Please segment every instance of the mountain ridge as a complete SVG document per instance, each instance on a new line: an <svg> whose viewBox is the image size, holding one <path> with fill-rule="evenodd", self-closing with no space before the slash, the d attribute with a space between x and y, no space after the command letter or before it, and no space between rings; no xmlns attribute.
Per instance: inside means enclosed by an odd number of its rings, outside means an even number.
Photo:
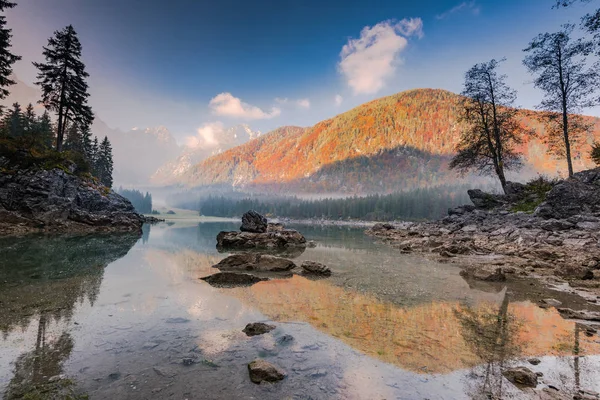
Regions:
<svg viewBox="0 0 600 400"><path fill-rule="evenodd" d="M299 187L310 192L323 192L318 182L333 176L319 176L319 171L328 166L362 157L372 158L395 149L405 151L404 156L396 159L415 157L423 159L421 163L413 162L406 172L421 174L420 182L415 182L416 187L429 185L437 179L459 179L455 173L447 170L447 163L453 154L461 129L458 119L461 96L442 89L414 89L370 101L341 114L320 122L309 128L282 127L262 136L260 140L237 147L210 158L192 167L188 173L181 177L179 183L189 186L204 186L218 184L228 184L232 186L259 189L267 187L284 192ZM402 180L389 178L402 172L396 170L389 153L386 158L390 164L375 176L370 176L358 165L341 172L335 177L339 183L327 189L335 191L343 189L348 193L365 193L359 188L371 186L368 181L389 179L397 183ZM521 147L530 173L536 172L554 174L564 169L561 160L556 160L547 155L546 146L539 137L528 137ZM588 158L587 147L594 138L600 138L600 119L593 117L585 117L594 124L594 132L588 137L586 147L576 150L575 161L578 169L583 169L592 165ZM519 116L525 125L543 133L543 125L534 117L540 112L529 110L519 110ZM401 189L391 184L377 191L388 192ZM427 157L440 158L434 165L427 165Z"/></svg>

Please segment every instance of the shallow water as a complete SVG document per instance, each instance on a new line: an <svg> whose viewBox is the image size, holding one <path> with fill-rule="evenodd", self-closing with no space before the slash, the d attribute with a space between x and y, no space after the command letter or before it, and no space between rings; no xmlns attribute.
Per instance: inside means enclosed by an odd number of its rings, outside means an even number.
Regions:
<svg viewBox="0 0 600 400"><path fill-rule="evenodd" d="M552 297L573 308L592 308L578 297L541 288L531 281L496 285L465 282L456 266L435 263L416 256L407 255L375 242L360 230L346 227L296 227L319 245L300 254L294 261L311 260L326 263L333 271L332 278L312 281L301 276L264 282L245 288L218 289L197 278L216 272L210 267L226 256L215 251L215 238L218 231L236 229L238 224L218 223L145 226L143 238L125 235L6 238L0 240L0 397L16 398L30 392L30 398L48 398L54 389L45 385L52 376L73 384L73 390L95 399L331 399L420 399L539 398L541 389L551 385L567 398L580 389L600 391L600 338L586 335L583 326L562 319L554 308L542 309L536 304L539 299ZM254 385L248 378L247 363L260 356L284 369L287 379L274 385ZM522 364L543 375L537 392L520 390L501 377L501 369ZM273 321L278 328L266 335L249 338L240 331L248 322ZM534 367L525 359L538 356L542 362ZM183 359L191 359L193 365L184 365Z"/></svg>

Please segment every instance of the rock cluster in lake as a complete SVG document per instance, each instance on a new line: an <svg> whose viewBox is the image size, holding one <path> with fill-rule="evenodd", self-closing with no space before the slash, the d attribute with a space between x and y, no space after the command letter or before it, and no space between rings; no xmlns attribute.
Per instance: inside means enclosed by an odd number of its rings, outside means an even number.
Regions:
<svg viewBox="0 0 600 400"><path fill-rule="evenodd" d="M524 185L509 183L506 194L500 195L485 193L479 190L468 191L473 204L450 209L448 216L438 221L421 223L377 224L366 232L387 242L406 253L415 252L429 254L438 260L460 264L463 268L462 275L469 279L491 281L503 281L508 278L526 276L537 277L551 284L567 282L573 288L586 291L590 299L597 301L600 289L600 168L576 173L573 178L556 183L547 192L531 191ZM522 205L538 204L529 212L517 211Z"/></svg>
<svg viewBox="0 0 600 400"><path fill-rule="evenodd" d="M5 168L0 171L0 233L10 234L37 231L55 232L98 231L140 231L145 218L137 213L130 202L110 189L96 183L92 180L79 177L74 174L75 165L63 169L57 168L47 170L38 168L10 170Z"/></svg>
<svg viewBox="0 0 600 400"><path fill-rule="evenodd" d="M217 235L217 249L234 253L212 266L222 272L201 279L214 286L224 287L245 286L273 278L285 278L290 277L295 273L313 277L327 277L331 275L331 270L325 265L311 261L305 261L299 266L291 260L271 253L282 255L294 254L289 250L302 249L294 255L300 255L306 246L307 242L304 236L298 231L285 228L281 223L269 223L265 217L254 211L248 211L242 218L241 231L221 232Z"/></svg>

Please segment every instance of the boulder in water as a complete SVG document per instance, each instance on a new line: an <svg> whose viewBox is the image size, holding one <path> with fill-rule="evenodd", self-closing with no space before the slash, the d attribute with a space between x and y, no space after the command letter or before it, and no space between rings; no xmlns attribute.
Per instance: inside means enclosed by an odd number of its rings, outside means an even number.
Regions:
<svg viewBox="0 0 600 400"><path fill-rule="evenodd" d="M257 359L248 364L248 368L251 381L259 385L262 382L276 382L285 379L285 373L277 368L273 364L261 359Z"/></svg>
<svg viewBox="0 0 600 400"><path fill-rule="evenodd" d="M242 224L240 228L241 232L263 233L267 231L268 224L267 219L256 211L251 210L242 215Z"/></svg>
<svg viewBox="0 0 600 400"><path fill-rule="evenodd" d="M276 326L258 322L255 323L251 323L247 324L243 331L248 336L256 336L264 334L269 332L275 329L277 327Z"/></svg>
<svg viewBox="0 0 600 400"><path fill-rule="evenodd" d="M208 283L212 286L221 287L226 287L249 286L262 281L267 281L269 278L263 278L248 274L231 272L220 272L206 277L200 278Z"/></svg>
<svg viewBox="0 0 600 400"><path fill-rule="evenodd" d="M271 249L286 249L292 247L306 247L306 238L296 230L285 229L280 231L260 233L231 231L231 232L222 231L217 236L217 249L250 249L254 248Z"/></svg>
<svg viewBox="0 0 600 400"><path fill-rule="evenodd" d="M307 274L317 275L324 276L330 276L331 272L330 268L321 263L310 261L305 261L300 265L306 275Z"/></svg>
<svg viewBox="0 0 600 400"><path fill-rule="evenodd" d="M242 253L231 255L222 260L217 264L212 266L222 271L246 271L269 272L276 272L289 271L297 266L291 261L287 259L270 255L254 253Z"/></svg>

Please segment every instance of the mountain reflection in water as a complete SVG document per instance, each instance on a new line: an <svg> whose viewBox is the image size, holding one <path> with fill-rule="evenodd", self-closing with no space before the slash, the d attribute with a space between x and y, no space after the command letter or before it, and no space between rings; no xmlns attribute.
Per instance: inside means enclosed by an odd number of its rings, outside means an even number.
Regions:
<svg viewBox="0 0 600 400"><path fill-rule="evenodd" d="M560 387L562 396L580 389L600 391L600 346L597 336L588 337L576 323L562 319L554 308L542 309L535 304L539 298L554 297L571 307L583 306L582 299L527 284L489 285L463 281L456 268L397 253L394 249L377 245L359 229L299 226L309 239L317 240L319 246L296 255L295 263L313 259L332 267L333 277L314 281L301 276L262 282L246 288L217 289L198 279L216 272L212 266L226 256L214 249L217 231L237 229L238 223L206 223L195 226L168 225L146 226L141 239L128 235L105 235L0 239L3 251L0 260L0 396L9 399L55 390L75 396L75 388L95 399L129 399L164 398L212 399L250 397L268 399L295 398L370 399L539 398L538 392L522 391L502 378L502 371L513 365L526 365L544 374L544 382ZM253 385L247 377L247 363L260 356L284 368L289 377L276 385ZM270 334L249 338L240 331L247 322L273 320L277 328ZM63 387L48 387L48 379L58 376ZM533 367L523 359L539 357L542 363ZM182 365L182 357L194 360L191 366Z"/></svg>

